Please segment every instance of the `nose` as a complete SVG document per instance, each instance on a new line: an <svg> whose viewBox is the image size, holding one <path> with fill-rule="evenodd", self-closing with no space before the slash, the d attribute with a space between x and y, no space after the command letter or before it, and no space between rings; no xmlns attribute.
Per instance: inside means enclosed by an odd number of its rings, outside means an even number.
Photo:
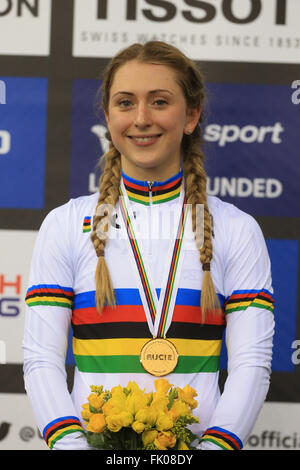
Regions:
<svg viewBox="0 0 300 470"><path fill-rule="evenodd" d="M152 124L151 110L149 108L146 103L141 103L137 106L135 118L135 122L134 123L137 128L143 128L151 126Z"/></svg>

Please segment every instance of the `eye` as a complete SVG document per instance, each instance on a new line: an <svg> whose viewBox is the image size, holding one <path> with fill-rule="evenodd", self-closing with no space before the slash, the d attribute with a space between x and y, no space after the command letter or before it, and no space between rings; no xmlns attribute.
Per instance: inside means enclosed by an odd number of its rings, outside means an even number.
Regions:
<svg viewBox="0 0 300 470"><path fill-rule="evenodd" d="M128 108L132 105L131 101L127 99L122 99L124 100L120 100L118 103L119 107L123 108L124 109Z"/></svg>
<svg viewBox="0 0 300 470"><path fill-rule="evenodd" d="M168 104L167 100L166 100L162 98L157 98L159 99L154 100L154 105L158 107L162 107Z"/></svg>

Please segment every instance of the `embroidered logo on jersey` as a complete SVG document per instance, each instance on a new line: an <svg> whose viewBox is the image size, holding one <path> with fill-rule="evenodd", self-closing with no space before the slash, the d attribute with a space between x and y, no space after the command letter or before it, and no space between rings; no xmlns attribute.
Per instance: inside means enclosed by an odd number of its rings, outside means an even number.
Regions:
<svg viewBox="0 0 300 470"><path fill-rule="evenodd" d="M29 307L39 305L50 306L58 306L72 309L73 305L73 301L74 293L72 288L64 287L57 285L49 285L43 284L39 285L34 285L27 290L25 301Z"/></svg>
<svg viewBox="0 0 300 470"><path fill-rule="evenodd" d="M88 216L84 217L82 231L84 232L82 233L91 232L91 216Z"/></svg>
<svg viewBox="0 0 300 470"><path fill-rule="evenodd" d="M82 228L82 232L85 233L91 232L93 224L93 221L91 216L85 216L83 222ZM116 221L118 216L117 214L113 214L109 219L110 224L115 228L119 229L120 227L120 226Z"/></svg>
<svg viewBox="0 0 300 470"><path fill-rule="evenodd" d="M238 290L234 291L232 295L227 299L225 306L225 314L231 313L235 311L244 310L250 307L263 308L269 310L273 312L274 306L274 301L271 293L265 289L260 290Z"/></svg>

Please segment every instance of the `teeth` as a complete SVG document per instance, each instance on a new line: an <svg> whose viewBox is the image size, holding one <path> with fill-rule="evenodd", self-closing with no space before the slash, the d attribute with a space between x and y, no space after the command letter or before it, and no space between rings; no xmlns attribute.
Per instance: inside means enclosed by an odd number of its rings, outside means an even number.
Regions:
<svg viewBox="0 0 300 470"><path fill-rule="evenodd" d="M154 136L151 136L147 137L131 137L138 142L146 142L152 140L154 140L152 139L156 137Z"/></svg>

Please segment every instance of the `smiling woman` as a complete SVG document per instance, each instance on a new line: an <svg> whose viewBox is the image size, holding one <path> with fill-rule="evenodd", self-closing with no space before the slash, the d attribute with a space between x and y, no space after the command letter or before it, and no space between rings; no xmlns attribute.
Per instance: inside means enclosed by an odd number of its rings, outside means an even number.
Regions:
<svg viewBox="0 0 300 470"><path fill-rule="evenodd" d="M83 433L86 414L80 415L92 385L103 386L103 390L126 387L130 379L149 393L155 389L155 377L165 376L180 398L179 389L192 390L194 415L200 421L192 424L192 431L200 440L199 449L241 449L249 436L268 391L274 329L272 287L269 258L261 231L253 218L215 197L207 196L207 179L203 164L201 125L204 90L203 80L197 66L175 47L162 42L150 42L143 45L134 44L116 55L108 65L101 90L102 104L107 123L109 147L101 159L104 165L97 193L72 200L48 214L41 227L34 252L28 290L24 342L24 369L25 385L41 431L49 447L55 449L89 449L86 440L77 438ZM73 392L69 394L65 379L65 355L69 329L72 323L73 351L76 364ZM228 376L222 396L217 385L224 328L228 357ZM176 441L176 425L168 431L168 441L180 448L180 438ZM149 423L140 423L132 410L135 429L149 428ZM101 416L101 426L109 426Z"/></svg>
<svg viewBox="0 0 300 470"><path fill-rule="evenodd" d="M180 165L181 143L183 135L193 131L198 122L200 114L200 107L192 110L187 110L185 99L181 88L177 82L175 71L163 65L143 63L133 59L120 67L115 75L110 92L110 98L107 112L105 113L108 127L115 146L121 155L121 163L123 171L130 177L142 180L151 180L164 181L180 171ZM138 83L135 77L139 77Z"/></svg>

